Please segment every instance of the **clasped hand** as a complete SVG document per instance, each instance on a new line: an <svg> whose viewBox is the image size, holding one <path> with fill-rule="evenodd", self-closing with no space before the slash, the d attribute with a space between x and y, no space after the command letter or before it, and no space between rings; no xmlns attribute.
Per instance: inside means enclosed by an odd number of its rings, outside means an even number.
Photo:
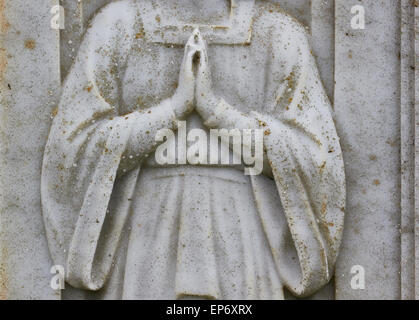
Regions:
<svg viewBox="0 0 419 320"><path fill-rule="evenodd" d="M212 89L212 83L210 69L208 63L208 55L206 43L199 31L195 30L186 44L184 55L180 70L178 85L175 93L172 98L172 104L176 117L181 119L184 118L196 108L197 112L205 119L211 114L215 101L217 101Z"/></svg>

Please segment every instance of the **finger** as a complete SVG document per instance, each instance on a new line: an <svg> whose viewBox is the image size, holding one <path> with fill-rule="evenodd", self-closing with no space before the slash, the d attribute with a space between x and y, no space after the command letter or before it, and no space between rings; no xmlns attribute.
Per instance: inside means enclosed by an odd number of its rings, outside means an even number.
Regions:
<svg viewBox="0 0 419 320"><path fill-rule="evenodd" d="M195 44L198 44L199 39L201 36L199 29L195 28L197 29L194 29L194 30L191 37L193 37L193 40Z"/></svg>
<svg viewBox="0 0 419 320"><path fill-rule="evenodd" d="M191 52L195 52L198 48L197 46L194 42L189 40L186 44L185 47L184 53L184 57L185 57Z"/></svg>
<svg viewBox="0 0 419 320"><path fill-rule="evenodd" d="M196 54L196 51L189 51L185 57L185 60L183 66L184 70L186 71L189 76L194 76L194 58Z"/></svg>
<svg viewBox="0 0 419 320"><path fill-rule="evenodd" d="M200 33L198 29L195 29L189 38L186 44L187 49L189 45L189 48L196 46L198 43L197 39L199 38Z"/></svg>
<svg viewBox="0 0 419 320"><path fill-rule="evenodd" d="M185 48L184 56L183 58L183 62L184 64L187 63L193 59L193 57L195 54L199 49L195 44L187 44Z"/></svg>
<svg viewBox="0 0 419 320"><path fill-rule="evenodd" d="M186 57L187 57L186 61L187 59L188 66L189 64L192 65L193 63L193 61L195 56L198 51L192 51L188 52L188 53Z"/></svg>
<svg viewBox="0 0 419 320"><path fill-rule="evenodd" d="M191 52L195 52L199 49L201 48L199 47L195 44L186 44L185 49L184 56L186 56Z"/></svg>
<svg viewBox="0 0 419 320"><path fill-rule="evenodd" d="M192 35L194 36L194 43L198 45L203 46L204 41L201 32L198 31L200 30L195 29L195 30Z"/></svg>
<svg viewBox="0 0 419 320"><path fill-rule="evenodd" d="M196 44L201 48L203 54L203 58L205 58L208 62L208 49L207 44L201 33L198 33L197 36L197 40Z"/></svg>
<svg viewBox="0 0 419 320"><path fill-rule="evenodd" d="M195 29L189 39L187 43L190 47L198 48L202 48L202 50L206 50L206 44L201 33L198 29Z"/></svg>
<svg viewBox="0 0 419 320"><path fill-rule="evenodd" d="M206 58L206 54L204 50L201 49L197 51L200 53L199 68L200 73L205 73L207 72L208 64L208 59Z"/></svg>
<svg viewBox="0 0 419 320"><path fill-rule="evenodd" d="M199 31L198 29L195 29L190 36L187 42L187 44L191 44L195 43L195 40Z"/></svg>
<svg viewBox="0 0 419 320"><path fill-rule="evenodd" d="M199 49L194 53L192 55L192 65L197 77L204 73L206 66L205 62L203 65L202 63L203 57L202 59L203 53L201 49Z"/></svg>

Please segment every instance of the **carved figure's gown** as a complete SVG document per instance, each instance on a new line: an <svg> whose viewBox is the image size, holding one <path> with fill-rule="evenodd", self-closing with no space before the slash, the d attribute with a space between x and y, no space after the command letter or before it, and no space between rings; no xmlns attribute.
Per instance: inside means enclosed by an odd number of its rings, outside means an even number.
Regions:
<svg viewBox="0 0 419 320"><path fill-rule="evenodd" d="M331 112L331 107L322 85L304 28L297 22L267 2L239 1L232 12L229 27L201 26L200 30L207 42L215 93L257 123L265 131L264 144L272 175L246 176L238 167L192 165L161 167L154 161L155 135L159 127L173 128L171 107L162 102L174 93L186 42L194 27L182 25L165 17L164 9L147 1L120 1L108 5L97 14L87 32L75 62L64 85L58 112L54 119L45 152L42 176L42 206L49 244L54 263L65 266L67 282L76 289L65 290L67 297L143 299L173 299L188 296L223 299L283 299L283 286L300 297L312 294L329 281L332 275L342 235L345 199L345 185L342 155ZM240 119L220 118L218 127L233 128ZM198 115L193 113L187 121L189 126L205 128Z"/></svg>

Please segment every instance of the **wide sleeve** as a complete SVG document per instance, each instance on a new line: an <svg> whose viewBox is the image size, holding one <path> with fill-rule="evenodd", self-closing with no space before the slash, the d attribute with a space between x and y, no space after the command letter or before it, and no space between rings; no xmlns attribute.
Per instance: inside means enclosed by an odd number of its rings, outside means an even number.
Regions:
<svg viewBox="0 0 419 320"><path fill-rule="evenodd" d="M64 84L61 99L53 121L45 151L42 171L41 194L43 214L49 246L54 263L64 266L66 270L66 280L74 287L96 290L102 287L109 276L117 247L129 210L129 199L135 185L141 162L155 146L154 136L158 128L173 128L174 116L169 102L165 101L146 112L121 113L121 101L120 79L123 73L126 58L135 38L135 11L121 1L110 5L99 13L88 30L82 43L76 60Z"/></svg>
<svg viewBox="0 0 419 320"><path fill-rule="evenodd" d="M300 27L289 30L278 43L275 54L279 63L285 66L285 72L278 84L274 103L268 108L269 112L252 113L264 131L264 142L267 158L272 171L285 218L273 215L272 225L265 221L266 233L284 285L297 296L306 296L312 294L328 282L333 274L343 231L345 199L345 176L341 149L332 115L332 108L321 82L305 31ZM281 221L287 225L288 229L283 229ZM251 177L255 182L258 177Z"/></svg>

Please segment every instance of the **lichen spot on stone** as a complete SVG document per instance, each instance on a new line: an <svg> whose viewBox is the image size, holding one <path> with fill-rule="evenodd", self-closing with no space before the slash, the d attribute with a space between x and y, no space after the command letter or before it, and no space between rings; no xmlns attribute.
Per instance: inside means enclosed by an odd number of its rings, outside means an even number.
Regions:
<svg viewBox="0 0 419 320"><path fill-rule="evenodd" d="M36 43L34 39L29 39L25 40L25 44L24 42L25 48L26 48L30 50L34 50L36 46Z"/></svg>

